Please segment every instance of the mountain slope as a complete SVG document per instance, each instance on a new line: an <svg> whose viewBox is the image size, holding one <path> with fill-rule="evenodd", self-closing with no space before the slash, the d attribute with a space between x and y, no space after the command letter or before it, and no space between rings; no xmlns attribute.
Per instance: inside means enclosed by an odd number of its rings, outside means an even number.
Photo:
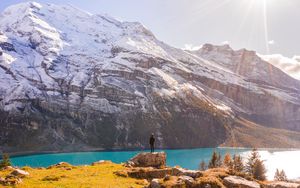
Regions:
<svg viewBox="0 0 300 188"><path fill-rule="evenodd" d="M28 2L9 7L0 16L0 117L0 150L13 151L79 150L147 147L148 136L152 131L156 134L158 147L211 147L227 144L226 140L232 138L241 117L267 128L274 127L275 132L285 138L291 135L297 136L279 147L296 147L300 139L299 112L300 100L299 95L300 83L262 59L254 53L246 50L234 51L229 46L220 46L206 45L197 52L185 51L174 48L156 39L152 33L139 23L121 22L106 15L93 15L82 11L69 5L65 6ZM289 129L286 134L281 134L281 129ZM249 135L256 134L249 131Z"/></svg>

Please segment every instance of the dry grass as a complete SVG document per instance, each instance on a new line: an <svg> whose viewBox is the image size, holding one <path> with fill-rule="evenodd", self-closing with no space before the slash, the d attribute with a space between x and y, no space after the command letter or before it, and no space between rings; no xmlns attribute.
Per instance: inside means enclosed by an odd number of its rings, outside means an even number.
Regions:
<svg viewBox="0 0 300 188"><path fill-rule="evenodd" d="M26 167L23 169L30 173L30 176L23 179L23 183L14 187L21 188L67 188L71 187L94 188L138 188L146 186L148 183L144 180L139 180L127 177L123 177L115 175L114 172L117 171L126 170L126 168L119 164L108 163L104 163L104 164L92 166L79 166L70 168L66 168L54 167L48 169L44 168L39 169L35 168ZM4 177L9 174L12 170L4 170L0 172L0 177Z"/></svg>
<svg viewBox="0 0 300 188"><path fill-rule="evenodd" d="M242 147L257 148L257 147L262 148L268 148L272 147L281 148L295 148L299 147L300 136L299 132L292 131L280 129L265 127L242 118L238 118L235 125L231 131L233 135L230 137L228 137L224 144L220 146ZM265 136L267 135L273 135L271 136Z"/></svg>

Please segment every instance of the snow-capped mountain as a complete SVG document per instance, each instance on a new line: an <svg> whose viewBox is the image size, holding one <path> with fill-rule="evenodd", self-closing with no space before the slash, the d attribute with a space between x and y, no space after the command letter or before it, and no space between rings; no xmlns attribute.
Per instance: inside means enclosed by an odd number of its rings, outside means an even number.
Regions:
<svg viewBox="0 0 300 188"><path fill-rule="evenodd" d="M126 148L147 147L148 136L152 131L157 135L159 147L242 146L279 147L297 147L300 142L300 108L300 82L274 66L256 53L245 49L234 51L228 45L218 46L207 44L197 51L186 51L172 47L160 41L140 23L122 22L105 15L93 15L69 5L64 6L27 2L9 7L1 14L0 22L0 150L13 151L75 150L107 148Z"/></svg>

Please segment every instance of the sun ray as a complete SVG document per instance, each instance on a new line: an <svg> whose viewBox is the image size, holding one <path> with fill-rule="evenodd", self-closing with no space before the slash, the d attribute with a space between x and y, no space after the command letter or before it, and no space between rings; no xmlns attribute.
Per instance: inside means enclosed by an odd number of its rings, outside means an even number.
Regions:
<svg viewBox="0 0 300 188"><path fill-rule="evenodd" d="M266 50L267 54L270 54L269 41L268 30L268 26L267 11L267 4L266 0L262 0L263 2L263 15L264 27L265 43Z"/></svg>

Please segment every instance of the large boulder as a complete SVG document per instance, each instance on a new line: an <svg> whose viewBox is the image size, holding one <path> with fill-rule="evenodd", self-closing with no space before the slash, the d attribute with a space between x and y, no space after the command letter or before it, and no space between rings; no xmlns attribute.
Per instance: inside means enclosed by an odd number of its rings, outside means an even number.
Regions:
<svg viewBox="0 0 300 188"><path fill-rule="evenodd" d="M263 185L263 188L300 188L300 184L296 183L282 182L269 182L271 183L267 183Z"/></svg>
<svg viewBox="0 0 300 188"><path fill-rule="evenodd" d="M139 154L135 156L127 162L127 165L133 167L149 167L160 168L164 168L166 165L166 153L162 152L156 152L150 153L142 152L144 153L139 153Z"/></svg>
<svg viewBox="0 0 300 188"><path fill-rule="evenodd" d="M28 176L29 176L29 173L23 170L19 169L15 169L12 173L11 171L11 175L14 176L21 178Z"/></svg>
<svg viewBox="0 0 300 188"><path fill-rule="evenodd" d="M173 171L178 173L173 175L182 176L188 176L193 178L197 178L203 176L203 173L201 171L197 170L190 170L182 168L176 167L175 168L174 166Z"/></svg>
<svg viewBox="0 0 300 188"><path fill-rule="evenodd" d="M223 182L226 187L235 188L260 188L260 186L257 182L251 181L249 181L241 177L237 176L228 176L223 179Z"/></svg>

